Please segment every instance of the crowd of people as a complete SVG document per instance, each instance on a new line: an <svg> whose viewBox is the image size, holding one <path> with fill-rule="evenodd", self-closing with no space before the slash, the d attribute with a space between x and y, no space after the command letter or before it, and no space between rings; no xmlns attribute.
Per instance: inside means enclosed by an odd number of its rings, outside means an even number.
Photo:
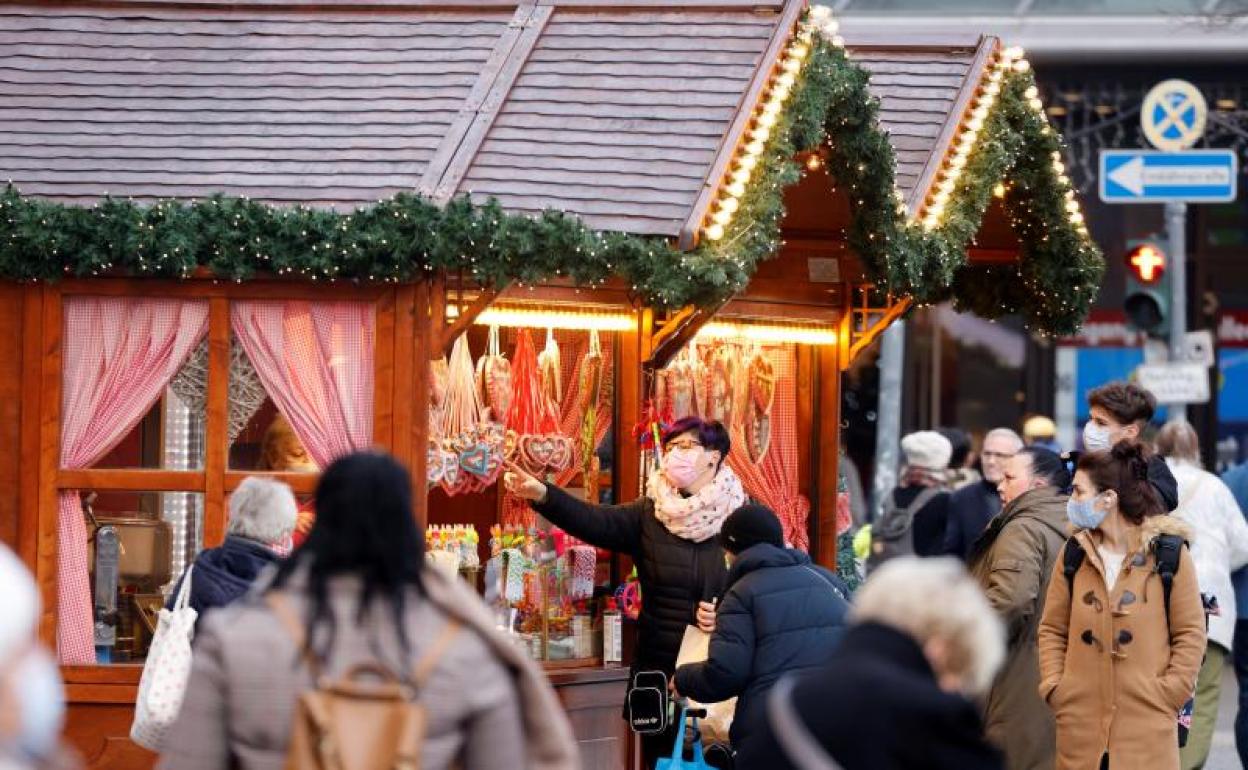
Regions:
<svg viewBox="0 0 1248 770"><path fill-rule="evenodd" d="M1144 435L1157 408L1151 394L1121 381L1091 391L1081 453L1058 454L1050 422L988 431L976 450L961 430L920 431L903 438L904 474L875 516L855 516L866 580L858 591L787 544L776 514L750 500L726 461L732 445L723 425L689 417L662 435L663 463L649 476L643 498L620 505L595 505L513 467L504 476L506 488L574 537L633 558L643 594L632 673L662 672L674 703L734 701L728 761L738 768L881 770L913 768L1048 770L1201 768L1208 758L1226 660L1248 676L1248 613L1237 613L1236 572L1248 564L1247 471L1235 470L1225 482L1201 468L1198 437L1187 422L1168 422L1155 437ZM424 568L424 541L413 516L410 474L385 454L359 452L332 463L317 482L315 522L302 545L290 550L297 514L294 495L278 481L249 478L231 498L227 540L194 560L189 604L199 613L189 679L180 714L162 743L160 767L170 770L264 770L295 767L568 768L580 766L570 725L540 667L495 628L493 618L468 584ZM39 594L17 558L0 547L0 572L17 590L0 618L0 766L65 766L56 739L63 713L56 668L35 641ZM679 718L642 738L642 762L649 768L674 751ZM676 665L690 626L710 636L704 660ZM1242 708L1236 732L1244 752L1248 717ZM346 762L353 751L371 764Z"/></svg>

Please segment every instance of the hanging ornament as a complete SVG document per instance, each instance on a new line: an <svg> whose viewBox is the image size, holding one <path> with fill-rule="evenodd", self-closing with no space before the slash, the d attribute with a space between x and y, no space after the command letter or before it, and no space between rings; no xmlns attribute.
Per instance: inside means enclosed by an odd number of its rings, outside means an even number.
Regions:
<svg viewBox="0 0 1248 770"><path fill-rule="evenodd" d="M580 367L580 390L586 404L579 437L582 475L587 499L593 503L599 499L599 482L600 461L597 454L598 407L602 391L602 379L604 363L598 331L592 329L589 333L589 345Z"/></svg>
<svg viewBox="0 0 1248 770"><path fill-rule="evenodd" d="M449 368L447 360L444 356L430 362L429 377L429 441L427 451L427 483L431 486L442 482L449 477L449 483L455 485L458 473L457 456L444 448L444 438L442 431L444 426L449 376Z"/></svg>
<svg viewBox="0 0 1248 770"><path fill-rule="evenodd" d="M537 362L541 378L542 390L551 403L555 405L557 415L559 405L562 404L562 367L560 350L552 329L548 327L545 347L542 352L538 355Z"/></svg>
<svg viewBox="0 0 1248 770"><path fill-rule="evenodd" d="M717 420L730 427L733 423L735 396L735 385L738 363L736 352L731 346L720 344L714 352L709 369L709 407L706 415L708 419Z"/></svg>
<svg viewBox="0 0 1248 770"><path fill-rule="evenodd" d="M473 364L465 337L461 335L454 343L449 363L445 410L441 427L442 449L456 455L456 470L452 473L445 473L439 483L449 495L483 490L495 482L503 466L508 444L505 427L487 419L488 412L481 402L474 378Z"/></svg>
<svg viewBox="0 0 1248 770"><path fill-rule="evenodd" d="M476 369L478 388L481 395L482 403L489 411L488 419L498 422L504 421L509 410L513 391L513 379L511 365L501 354L499 339L499 325L490 325L486 354L478 361Z"/></svg>
<svg viewBox="0 0 1248 770"><path fill-rule="evenodd" d="M760 463L766 455L770 446L771 430L771 415L776 389L776 374L774 365L768 355L762 349L756 349L750 358L746 368L748 398L746 407L745 426L748 454L753 462Z"/></svg>
<svg viewBox="0 0 1248 770"><path fill-rule="evenodd" d="M528 471L539 476L568 469L573 459L574 447L571 440L559 432L558 411L543 389L536 352L528 329L521 329L518 333L513 360L514 388L511 407L507 417L507 426L517 437L516 460Z"/></svg>
<svg viewBox="0 0 1248 770"><path fill-rule="evenodd" d="M697 364L692 343L691 346L677 354L674 361L664 370L664 376L661 382L664 392L662 409L669 410L673 421L698 413L695 400Z"/></svg>

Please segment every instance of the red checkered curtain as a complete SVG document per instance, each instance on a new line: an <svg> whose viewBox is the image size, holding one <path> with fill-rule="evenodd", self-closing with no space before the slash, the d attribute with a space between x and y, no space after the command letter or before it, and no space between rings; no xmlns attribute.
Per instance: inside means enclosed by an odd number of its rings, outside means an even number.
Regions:
<svg viewBox="0 0 1248 770"><path fill-rule="evenodd" d="M208 330L208 304L204 301L115 297L74 297L64 299L63 386L60 465L66 469L84 469L99 461L128 434L160 398L172 378ZM63 665L95 664L87 534L78 490L64 490L59 497L58 528L58 655Z"/></svg>
<svg viewBox="0 0 1248 770"><path fill-rule="evenodd" d="M772 509L783 523L786 539L793 547L808 551L809 543L807 524L810 508L809 500L800 492L798 469L798 451L796 431L796 351L793 345L763 347L763 351L774 366L776 387L771 415L771 429L770 446L760 462L756 463L750 457L742 424L735 420L730 429L733 447L728 459L730 467L738 474L748 495Z"/></svg>
<svg viewBox="0 0 1248 770"><path fill-rule="evenodd" d="M351 301L313 302L302 300L274 301L235 301L231 308L232 328L267 392L304 445L313 461L322 469L343 455L369 448L372 443L375 345L375 311L372 303Z"/></svg>

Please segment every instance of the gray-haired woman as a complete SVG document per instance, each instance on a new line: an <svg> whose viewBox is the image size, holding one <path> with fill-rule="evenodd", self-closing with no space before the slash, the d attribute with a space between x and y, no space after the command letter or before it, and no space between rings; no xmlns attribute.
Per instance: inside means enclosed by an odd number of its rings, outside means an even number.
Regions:
<svg viewBox="0 0 1248 770"><path fill-rule="evenodd" d="M297 504L291 489L284 483L260 477L247 477L230 496L227 535L221 546L201 551L190 568L191 580L189 603L199 614L198 625L207 610L225 606L242 597L262 571L289 552L291 535L297 519ZM172 607L186 574L185 572L169 596L168 606Z"/></svg>

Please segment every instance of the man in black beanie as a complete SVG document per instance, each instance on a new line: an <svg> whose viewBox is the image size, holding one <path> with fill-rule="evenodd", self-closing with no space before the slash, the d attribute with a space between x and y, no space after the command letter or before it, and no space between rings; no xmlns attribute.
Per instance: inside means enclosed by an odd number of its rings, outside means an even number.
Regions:
<svg viewBox="0 0 1248 770"><path fill-rule="evenodd" d="M749 503L738 508L725 519L718 539L732 561L725 595L719 603L707 661L679 667L674 678L674 690L701 703L714 703L738 697L730 737L738 768L767 767L771 757L751 755L750 729L764 714L767 690L784 674L817 669L826 663L845 626L848 609L845 586L833 573L812 564L807 553L785 548L782 524L768 507Z"/></svg>

